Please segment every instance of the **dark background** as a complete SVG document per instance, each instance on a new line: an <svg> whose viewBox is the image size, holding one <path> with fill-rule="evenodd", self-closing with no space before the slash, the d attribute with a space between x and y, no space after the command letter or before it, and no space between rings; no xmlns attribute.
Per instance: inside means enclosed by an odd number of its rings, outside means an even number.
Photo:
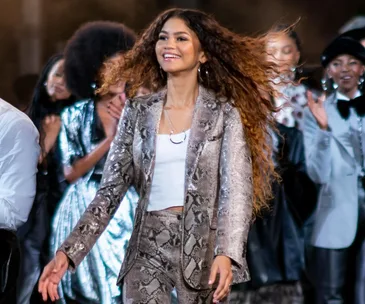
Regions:
<svg viewBox="0 0 365 304"><path fill-rule="evenodd" d="M138 32L144 28L158 13L167 8L176 6L181 7L195 7L214 14L220 23L237 32L251 35L265 32L273 25L279 22L292 23L301 18L297 30L303 42L303 57L306 66L314 66L319 64L319 54L325 46L337 33L340 27L351 18L357 15L365 15L365 0L359 0L256 0L86 0L0 0L0 97L11 102L14 97L12 90L12 83L17 76L27 73L38 73L47 58L54 53L62 49L66 41L83 22L94 20L110 20L122 22Z"/></svg>

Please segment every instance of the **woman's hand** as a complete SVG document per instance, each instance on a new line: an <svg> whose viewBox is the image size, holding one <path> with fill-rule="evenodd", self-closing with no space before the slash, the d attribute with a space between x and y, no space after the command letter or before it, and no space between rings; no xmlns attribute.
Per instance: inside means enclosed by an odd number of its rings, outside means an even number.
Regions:
<svg viewBox="0 0 365 304"><path fill-rule="evenodd" d="M54 259L52 259L44 269L39 281L38 288L38 292L42 294L43 301L47 301L49 295L50 301L55 301L59 299L57 288L59 283L66 272L69 265L69 261L67 256L62 252L58 251Z"/></svg>
<svg viewBox="0 0 365 304"><path fill-rule="evenodd" d="M325 96L324 94L319 97L317 101L317 102L314 100L312 92L308 91L307 94L308 102L308 106L310 110L315 118L319 126L322 130L327 130L328 128L328 117L324 106Z"/></svg>
<svg viewBox="0 0 365 304"><path fill-rule="evenodd" d="M213 303L217 303L223 299L227 298L229 294L230 290L230 286L232 282L233 278L232 269L232 263L230 258L226 256L217 256L214 260L211 269L209 280L209 285L213 284L215 280L218 273L220 277L218 286L214 293L213 298Z"/></svg>
<svg viewBox="0 0 365 304"><path fill-rule="evenodd" d="M108 110L108 112L111 116L119 121L120 117L121 119L122 112L124 108L126 99L124 91L123 94L119 94L117 95L109 101L107 106Z"/></svg>

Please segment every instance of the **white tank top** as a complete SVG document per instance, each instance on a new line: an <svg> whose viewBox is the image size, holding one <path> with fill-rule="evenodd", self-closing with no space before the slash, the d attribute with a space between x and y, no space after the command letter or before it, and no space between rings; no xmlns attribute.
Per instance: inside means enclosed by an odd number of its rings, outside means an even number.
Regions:
<svg viewBox="0 0 365 304"><path fill-rule="evenodd" d="M153 178L147 211L156 211L165 209L176 206L183 206L185 197L184 189L185 187L185 165L190 129L186 133L186 140L180 144L175 144L170 141L170 136L167 134L158 134L156 141L156 154ZM172 137L181 138L182 134L177 134Z"/></svg>

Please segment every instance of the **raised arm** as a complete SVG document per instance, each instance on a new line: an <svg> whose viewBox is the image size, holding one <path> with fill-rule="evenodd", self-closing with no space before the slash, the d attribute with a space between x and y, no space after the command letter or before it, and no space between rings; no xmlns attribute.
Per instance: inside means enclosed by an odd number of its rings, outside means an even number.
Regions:
<svg viewBox="0 0 365 304"><path fill-rule="evenodd" d="M324 96L322 97L316 102L309 95L308 102L308 107L304 111L303 130L306 162L308 174L314 182L322 184L329 182L331 171L331 153L330 146L333 139L331 133L328 129L327 116L324 106Z"/></svg>

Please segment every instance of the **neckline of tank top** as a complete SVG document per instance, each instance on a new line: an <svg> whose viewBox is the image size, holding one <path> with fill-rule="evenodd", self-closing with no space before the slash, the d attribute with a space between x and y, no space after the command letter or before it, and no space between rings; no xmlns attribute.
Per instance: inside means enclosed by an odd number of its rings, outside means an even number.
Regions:
<svg viewBox="0 0 365 304"><path fill-rule="evenodd" d="M156 134L159 136L170 136L170 134L163 133L161 134ZM179 132L181 133L172 134L174 137L176 135L180 135L184 133L185 132ZM190 129L189 129L185 131L188 135L190 133Z"/></svg>

